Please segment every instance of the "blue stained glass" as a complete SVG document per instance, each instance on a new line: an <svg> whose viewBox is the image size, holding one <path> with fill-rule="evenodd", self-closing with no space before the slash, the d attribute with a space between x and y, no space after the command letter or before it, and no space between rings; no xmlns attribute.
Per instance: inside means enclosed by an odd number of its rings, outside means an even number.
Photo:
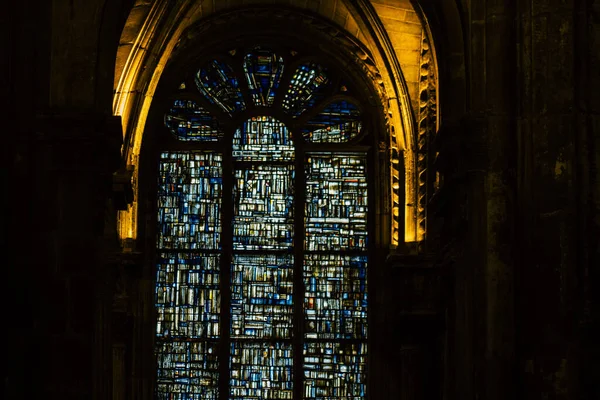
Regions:
<svg viewBox="0 0 600 400"><path fill-rule="evenodd" d="M368 192L366 176L366 156L362 154L332 154L310 153L307 159L306 168L306 201L305 205L306 227L305 248L310 251L319 250L367 250L367 214Z"/></svg>
<svg viewBox="0 0 600 400"><path fill-rule="evenodd" d="M265 116L260 116L251 118L244 123L241 129L236 130L233 140L233 159L241 161L294 161L294 145L292 141L290 133L285 125L274 118Z"/></svg>
<svg viewBox="0 0 600 400"><path fill-rule="evenodd" d="M257 49L246 55L243 65L248 86L254 102L258 106L272 106L275 98L276 92L279 86L284 67L283 59L270 51Z"/></svg>
<svg viewBox="0 0 600 400"><path fill-rule="evenodd" d="M293 221L294 165L242 164L235 170L233 191L234 199L233 246L235 250L282 249L290 249L293 244Z"/></svg>
<svg viewBox="0 0 600 400"><path fill-rule="evenodd" d="M174 342L159 342L156 347L158 366L156 381L156 398L160 400L215 400L219 399L218 386L218 352L216 343L206 342L172 341Z"/></svg>
<svg viewBox="0 0 600 400"><path fill-rule="evenodd" d="M173 105L165 116L165 124L176 138L183 141L217 141L224 135L219 128L218 120L206 110L193 101L189 100L175 100Z"/></svg>
<svg viewBox="0 0 600 400"><path fill-rule="evenodd" d="M305 324L305 337L309 339L367 339L367 256L349 256L337 254L306 254L304 258L304 274L305 296L304 302Z"/></svg>
<svg viewBox="0 0 600 400"><path fill-rule="evenodd" d="M357 344L353 343L319 342L317 343L305 343L303 352L304 358L304 399L344 399L361 400L366 397L367 365L367 343L361 343Z"/></svg>
<svg viewBox="0 0 600 400"><path fill-rule="evenodd" d="M306 110L316 104L316 102L324 97L324 90L330 83L323 67L315 63L306 63L297 68L291 80L287 91L284 97L282 104L283 109L295 117L299 116Z"/></svg>
<svg viewBox="0 0 600 400"><path fill-rule="evenodd" d="M302 130L303 135L309 142L318 143L337 143L346 142L357 136L361 131L360 110L352 103L342 100L328 105L320 114L309 120Z"/></svg>
<svg viewBox="0 0 600 400"><path fill-rule="evenodd" d="M275 254L261 255L237 254L233 257L231 276L231 336L235 338L277 338L284 339L292 337L293 323L293 256L289 254Z"/></svg>
<svg viewBox="0 0 600 400"><path fill-rule="evenodd" d="M230 367L230 400L265 399L292 399L293 393L293 354L292 345L288 343L258 343L239 341L231 342Z"/></svg>
<svg viewBox="0 0 600 400"><path fill-rule="evenodd" d="M232 68L228 65L218 60L212 60L206 67L202 68L197 72L195 80L197 86L199 90L211 103L216 104L226 112L232 114L235 112L245 110L246 106L243 100L238 81L234 74Z"/></svg>
<svg viewBox="0 0 600 400"><path fill-rule="evenodd" d="M218 337L220 333L220 289L219 285L220 277L220 256L213 254L204 254L176 253L160 253L158 263L156 285L156 304L157 314L156 336L162 338L172 337L183 338L211 338Z"/></svg>
<svg viewBox="0 0 600 400"><path fill-rule="evenodd" d="M222 192L222 155L214 152L199 152L166 152L161 154L159 166L158 192L158 248L167 249L220 249L221 227L221 217L220 213Z"/></svg>
<svg viewBox="0 0 600 400"><path fill-rule="evenodd" d="M232 196L230 243L221 249L221 212L223 185L223 155L208 150L163 152L159 159L157 260L155 302L157 317L155 336L157 362L156 397L161 400L242 399L293 399L293 373L305 399L365 399L368 325L367 254L367 158L365 152L304 152L303 204L295 204L295 145L285 124L270 116L256 116L245 121L232 135L232 164L226 167L232 178L226 192ZM329 104L296 131L309 143L344 143L360 136L362 126L361 113L356 105L341 98L348 98L348 87L318 64L310 61L297 67L290 81L280 87L284 69L284 59L268 49L256 48L239 52L242 76L236 76L231 66L215 58L196 71L195 86L208 101L231 117L246 109L240 83L256 107L274 107L276 94L282 92L281 107L287 118L298 118L317 105ZM165 115L164 124L179 141L216 142L224 138L218 119L193 100L176 100ZM304 240L298 253L294 251L295 207L304 207ZM227 285L227 304L221 304L221 285ZM294 290L294 278L304 285L297 299ZM183 82L177 90L181 97L191 88ZM294 372L294 350L303 366ZM345 94L327 102L322 101L332 93ZM292 342L295 329L303 336ZM228 376L220 376L219 372L228 366ZM230 260L228 268L222 272L222 263ZM227 341L221 336L224 322Z"/></svg>

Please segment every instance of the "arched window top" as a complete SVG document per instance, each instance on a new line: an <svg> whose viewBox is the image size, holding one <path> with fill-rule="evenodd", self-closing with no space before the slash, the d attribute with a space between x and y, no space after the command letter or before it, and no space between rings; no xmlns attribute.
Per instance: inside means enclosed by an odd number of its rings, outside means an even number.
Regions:
<svg viewBox="0 0 600 400"><path fill-rule="evenodd" d="M171 107L165 115L165 125L170 129L171 133L180 140L185 141L217 141L223 136L223 132L219 128L219 122L212 114L192 100L175 100Z"/></svg>
<svg viewBox="0 0 600 400"><path fill-rule="evenodd" d="M375 136L360 135L363 122L359 103L340 71L290 51L251 46L248 51L238 50L216 55L189 74L183 85L172 85L174 102L168 104L164 120L172 135L185 144L166 140L159 149L157 190L156 345L157 368L156 399L333 399L366 399L369 313L368 272L374 247L369 239L373 216L369 182L370 146L363 145Z"/></svg>
<svg viewBox="0 0 600 400"><path fill-rule="evenodd" d="M177 139L185 141L218 141L223 136L218 124L241 115L272 115L264 110L273 109L273 115L287 116L289 120L296 121L295 130L300 134L299 138L310 143L346 143L360 136L363 125L358 102L352 98L347 84L331 69L310 59L299 59L297 51L274 51L267 48L254 46L243 52L233 51L204 63L194 75L195 88L183 82L176 91L182 98L176 100L165 116L165 124ZM193 100L184 100L186 94L198 95L207 102L205 107ZM268 131L274 120L264 125L262 121L254 121L256 125L265 126ZM217 118L209 109L215 112L222 111L224 116ZM246 123L253 124L249 119Z"/></svg>
<svg viewBox="0 0 600 400"><path fill-rule="evenodd" d="M239 82L232 69L229 65L216 59L199 69L196 75L196 84L200 92L212 103L217 105L230 115L235 112L245 110L246 106L239 87Z"/></svg>
<svg viewBox="0 0 600 400"><path fill-rule="evenodd" d="M300 115L307 109L315 105L316 100L323 97L324 91L331 82L327 75L325 68L316 63L311 62L300 65L296 70L289 83L288 89L283 100L283 108L289 113L296 117Z"/></svg>
<svg viewBox="0 0 600 400"><path fill-rule="evenodd" d="M252 161L292 161L294 158L294 147L290 133L285 125L274 118L265 116L251 117L244 123L242 128L236 130L233 140L233 159Z"/></svg>
<svg viewBox="0 0 600 400"><path fill-rule="evenodd" d="M284 62L283 58L268 50L263 50L257 48L245 56L243 64L246 79L249 91L256 106L272 106L277 92L279 88L284 68Z"/></svg>

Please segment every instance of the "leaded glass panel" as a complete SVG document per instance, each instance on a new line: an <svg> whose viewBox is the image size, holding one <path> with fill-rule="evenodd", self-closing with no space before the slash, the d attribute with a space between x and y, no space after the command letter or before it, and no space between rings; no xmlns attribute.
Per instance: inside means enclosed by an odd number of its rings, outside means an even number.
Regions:
<svg viewBox="0 0 600 400"><path fill-rule="evenodd" d="M214 338L220 335L220 301L221 294L219 285L220 279L220 258L219 254L193 253L168 253L164 252L159 254L156 283L156 302L157 316L156 335L160 338Z"/></svg>
<svg viewBox="0 0 600 400"><path fill-rule="evenodd" d="M360 112L355 105L347 101L343 100L328 105L321 113L309 120L305 127L302 130L305 139L314 143L338 143L347 142L357 136L360 132L361 127Z"/></svg>
<svg viewBox="0 0 600 400"><path fill-rule="evenodd" d="M256 161L294 161L294 145L290 133L285 125L274 118L266 116L258 116L247 120L240 129L236 130L233 140L233 156L235 160Z"/></svg>
<svg viewBox="0 0 600 400"><path fill-rule="evenodd" d="M306 254L304 258L304 274L305 296L304 302L305 324L305 337L311 339L367 339L367 256L352 256L337 254L318 254Z"/></svg>
<svg viewBox="0 0 600 400"><path fill-rule="evenodd" d="M176 138L183 141L218 141L223 135L219 128L218 120L211 114L192 100L175 100L169 111L165 116L165 124Z"/></svg>
<svg viewBox="0 0 600 400"><path fill-rule="evenodd" d="M259 343L236 341L231 344L230 365L230 399L234 400L251 399L292 399L293 393L293 352L292 345L288 343Z"/></svg>
<svg viewBox="0 0 600 400"><path fill-rule="evenodd" d="M205 341L171 341L169 342L159 342L156 347L158 367L157 374L156 397L160 400L218 400L218 380L219 382L217 347L216 343Z"/></svg>
<svg viewBox="0 0 600 400"><path fill-rule="evenodd" d="M275 98L276 92L280 84L281 78L284 68L283 58L278 56L272 52L267 50L256 49L245 56L243 65L246 79L250 93L256 106L272 106Z"/></svg>
<svg viewBox="0 0 600 400"><path fill-rule="evenodd" d="M231 278L231 336L237 338L276 338L283 339L292 337L293 325L293 287L294 265L292 255L284 254L255 255L251 254L237 254L233 256Z"/></svg>
<svg viewBox="0 0 600 400"><path fill-rule="evenodd" d="M364 399L366 394L366 379L367 375L366 366L367 343L314 342L304 343L304 399L351 399L355 400Z"/></svg>
<svg viewBox="0 0 600 400"><path fill-rule="evenodd" d="M283 250L291 248L293 241L293 221L294 169L293 165L245 164L241 164L235 169L233 194L234 198L234 208L233 243L234 249L241 250L279 249Z"/></svg>
<svg viewBox="0 0 600 400"><path fill-rule="evenodd" d="M284 97L282 104L283 110L295 116L299 116L307 109L315 105L318 100L324 98L324 90L330 83L325 70L321 65L314 63L306 63L299 66L296 70L289 84L288 89Z"/></svg>
<svg viewBox="0 0 600 400"><path fill-rule="evenodd" d="M367 250L367 204L368 196L366 176L366 156L362 154L323 154L313 153L308 155L306 166L306 202L305 206L306 224L306 249L311 251L320 250Z"/></svg>
<svg viewBox="0 0 600 400"><path fill-rule="evenodd" d="M161 154L159 165L158 198L158 247L164 249L219 249L221 229L220 214L222 186L222 155L214 152L165 152Z"/></svg>
<svg viewBox="0 0 600 400"><path fill-rule="evenodd" d="M230 114L247 109L239 87L239 83L231 67L222 61L214 60L197 72L195 80L196 85L201 93L212 103L217 105L226 112Z"/></svg>

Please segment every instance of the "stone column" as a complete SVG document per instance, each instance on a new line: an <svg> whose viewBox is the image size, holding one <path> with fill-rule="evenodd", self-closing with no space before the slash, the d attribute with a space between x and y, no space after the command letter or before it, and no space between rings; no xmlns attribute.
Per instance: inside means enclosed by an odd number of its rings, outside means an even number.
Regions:
<svg viewBox="0 0 600 400"><path fill-rule="evenodd" d="M577 101L577 94L589 84L579 73L591 66L581 45L585 35L577 34L581 27L574 23L575 5L586 1L518 1L518 74L519 90L516 103L518 114L518 193L517 202L519 213L516 234L520 256L517 260L517 341L518 368L523 384L524 397L568 399L578 398L577 367L578 340L575 333L578 315L578 293L583 291L582 283L583 261L590 254L583 245L589 238L583 227L587 224L587 201L581 198L589 184L589 155L584 144L587 134L582 124L584 97Z"/></svg>
<svg viewBox="0 0 600 400"><path fill-rule="evenodd" d="M574 352L577 358L571 368L578 372L576 386L577 390L573 397L589 400L600 397L600 366L597 361L600 357L600 345L597 338L600 337L600 253L600 176L597 171L600 157L600 81L598 70L600 66L600 2L591 0L575 1L574 28L574 56L576 60L574 73L575 87L576 136L577 144L576 162L578 175L577 184L578 215L577 222L577 250L578 258L576 275L575 322L576 326L575 331L577 347Z"/></svg>
<svg viewBox="0 0 600 400"><path fill-rule="evenodd" d="M456 301L457 317L455 330L458 341L456 358L462 357L461 349L473 358L465 363L466 372L457 372L462 379L457 379L456 398L505 399L514 397L514 249L514 213L516 153L514 99L516 88L515 73L516 55L514 17L515 0L478 0L471 1L466 13L468 45L467 70L469 85L469 112L464 121L459 155L464 175L464 203L460 204L466 215L463 250L462 257L456 266Z"/></svg>
<svg viewBox="0 0 600 400"><path fill-rule="evenodd" d="M11 167L12 175L9 203L10 217L8 223L11 234L8 240L13 273L8 288L11 305L17 309L11 331L15 332L9 345L12 354L21 364L18 370L23 376L16 376L8 382L16 398L110 399L110 281L103 254L105 236L104 227L106 207L111 197L111 178L120 161L121 128L120 119L111 116L55 113L31 118L29 131L23 132L16 145Z"/></svg>

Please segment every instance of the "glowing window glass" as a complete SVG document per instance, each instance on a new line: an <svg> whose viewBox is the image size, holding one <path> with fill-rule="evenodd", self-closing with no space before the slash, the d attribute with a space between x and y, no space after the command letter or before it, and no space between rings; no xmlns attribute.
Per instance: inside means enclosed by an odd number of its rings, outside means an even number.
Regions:
<svg viewBox="0 0 600 400"><path fill-rule="evenodd" d="M243 111L246 107L239 86L238 80L235 76L230 66L218 60L214 60L206 66L202 68L197 72L195 81L199 90L211 103L216 104L226 112L231 114L237 111Z"/></svg>
<svg viewBox="0 0 600 400"><path fill-rule="evenodd" d="M294 158L294 145L292 141L290 132L284 124L271 117L260 116L251 118L244 123L241 129L236 130L233 140L233 156L235 160L258 161L292 161Z"/></svg>
<svg viewBox="0 0 600 400"><path fill-rule="evenodd" d="M292 77L282 103L283 110L295 116L299 116L307 109L315 105L318 100L324 98L324 89L329 85L330 81L324 68L318 64L314 63L306 63L298 67Z"/></svg>
<svg viewBox="0 0 600 400"><path fill-rule="evenodd" d="M209 112L191 100L175 100L173 105L165 116L165 124L176 138L183 141L217 141L224 135L219 128L218 120Z"/></svg>
<svg viewBox="0 0 600 400"><path fill-rule="evenodd" d="M318 250L330 251L335 250L367 250L367 209L368 199L366 175L366 156L349 154L337 155L312 153L308 156L306 167L306 203L305 207L306 223L306 249L311 251Z"/></svg>
<svg viewBox="0 0 600 400"><path fill-rule="evenodd" d="M307 141L315 143L338 143L347 142L355 137L359 135L361 129L360 112L358 108L352 103L345 101L338 101L327 106L321 113L310 119L302 130L304 136Z"/></svg>
<svg viewBox="0 0 600 400"><path fill-rule="evenodd" d="M159 167L158 194L158 247L162 249L220 249L221 219L220 203L222 188L222 155L210 152L174 152L161 154Z"/></svg>
<svg viewBox="0 0 600 400"><path fill-rule="evenodd" d="M270 51L257 49L246 55L243 63L245 75L250 93L256 106L272 106L275 98L276 92L279 87L284 67L283 59Z"/></svg>
<svg viewBox="0 0 600 400"><path fill-rule="evenodd" d="M284 59L263 47L231 50L227 59L236 59L242 64L236 69L216 58L195 72L196 86L205 99L175 101L165 115L165 124L173 136L186 143L173 144L175 150L161 152L158 161L157 232L155 307L157 318L155 334L157 364L156 397L161 400L238 399L292 399L296 391L308 399L364 399L367 393L368 285L368 218L367 155L351 149L352 140L361 134L362 118L345 81L314 61L291 68L295 72L284 82ZM184 97L193 89L184 84L174 89ZM282 120L300 125L292 133ZM334 144L347 142L343 151L335 151ZM252 102L248 110L243 98Z"/></svg>

